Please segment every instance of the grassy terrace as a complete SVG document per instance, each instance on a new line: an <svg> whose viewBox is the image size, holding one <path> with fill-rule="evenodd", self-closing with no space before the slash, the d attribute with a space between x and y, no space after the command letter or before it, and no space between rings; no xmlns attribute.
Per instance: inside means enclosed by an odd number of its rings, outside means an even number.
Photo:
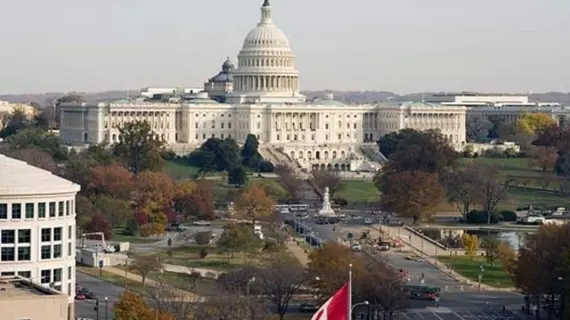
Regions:
<svg viewBox="0 0 570 320"><path fill-rule="evenodd" d="M480 270L480 265L482 265L484 269L482 280L482 283L494 287L513 287L512 281L505 272L500 262L496 261L491 265L482 257L456 256L441 256L437 259L449 266L450 264L454 271L469 279L475 283L477 283Z"/></svg>
<svg viewBox="0 0 570 320"><path fill-rule="evenodd" d="M143 287L141 283L131 280L119 275L102 270L102 274L100 269L77 265L76 270L81 273L97 278L118 286L122 287L126 287L134 291L143 292Z"/></svg>

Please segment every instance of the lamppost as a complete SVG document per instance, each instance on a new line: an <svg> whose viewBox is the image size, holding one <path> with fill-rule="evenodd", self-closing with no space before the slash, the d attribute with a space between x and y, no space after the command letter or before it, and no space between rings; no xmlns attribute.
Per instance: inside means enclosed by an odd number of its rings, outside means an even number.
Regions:
<svg viewBox="0 0 570 320"><path fill-rule="evenodd" d="M481 290L481 286L484 270L484 268L482 264L479 265L478 283L478 289Z"/></svg>
<svg viewBox="0 0 570 320"><path fill-rule="evenodd" d="M357 303L352 305L351 310L351 316L353 313L355 308L359 306L367 306L369 305L369 301L365 301L363 302ZM351 320L353 319L349 319L347 320Z"/></svg>
<svg viewBox="0 0 570 320"><path fill-rule="evenodd" d="M108 297L105 296L104 298L105 304L105 320L108 320Z"/></svg>
<svg viewBox="0 0 570 320"><path fill-rule="evenodd" d="M560 289L560 319L564 319L565 313L566 294L565 293L566 289L564 285L564 280L566 280L562 277L558 277L558 281Z"/></svg>

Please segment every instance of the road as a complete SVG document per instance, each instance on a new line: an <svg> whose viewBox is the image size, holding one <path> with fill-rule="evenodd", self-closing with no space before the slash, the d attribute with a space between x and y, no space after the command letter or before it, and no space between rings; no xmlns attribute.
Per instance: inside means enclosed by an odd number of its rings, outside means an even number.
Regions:
<svg viewBox="0 0 570 320"><path fill-rule="evenodd" d="M97 312L94 311L95 301L91 300L77 301L75 303L75 309L76 317L80 317L89 318L97 320L98 319L102 320L112 319L112 312L114 304L116 303L123 292L124 288L110 284L110 283L91 277L85 275L81 273L76 273L77 284L82 287L88 288L91 291L100 299L99 318L97 318ZM104 298L107 297L107 319L105 317L105 305Z"/></svg>

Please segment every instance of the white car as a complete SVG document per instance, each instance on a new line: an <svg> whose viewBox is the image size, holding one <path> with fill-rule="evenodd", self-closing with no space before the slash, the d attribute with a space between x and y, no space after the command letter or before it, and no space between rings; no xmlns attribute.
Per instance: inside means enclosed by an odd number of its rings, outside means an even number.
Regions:
<svg viewBox="0 0 570 320"><path fill-rule="evenodd" d="M356 252L358 252L362 251L362 248L360 244L356 244L352 245L351 249Z"/></svg>
<svg viewBox="0 0 570 320"><path fill-rule="evenodd" d="M364 224L369 225L373 224L373 220L369 218L367 218L364 220Z"/></svg>
<svg viewBox="0 0 570 320"><path fill-rule="evenodd" d="M194 220L193 225L198 226L210 226L211 224L211 222L209 221L199 220L201 221L195 221Z"/></svg>

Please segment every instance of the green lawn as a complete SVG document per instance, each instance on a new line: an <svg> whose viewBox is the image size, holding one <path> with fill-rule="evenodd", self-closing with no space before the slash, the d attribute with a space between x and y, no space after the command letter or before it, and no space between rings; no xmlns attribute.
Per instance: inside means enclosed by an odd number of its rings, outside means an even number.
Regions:
<svg viewBox="0 0 570 320"><path fill-rule="evenodd" d="M478 282L479 266L483 265L484 270L482 279L482 283L488 285L496 287L512 287L513 285L512 281L504 271L500 262L495 262L491 265L482 257L456 256L451 257L449 256L441 256L437 258L439 260L447 265L451 265L453 270L476 283Z"/></svg>
<svg viewBox="0 0 570 320"><path fill-rule="evenodd" d="M170 160L165 162L163 169L163 172L167 174L177 180L180 179L190 179L198 173L199 168L187 165L182 163L183 162Z"/></svg>
<svg viewBox="0 0 570 320"><path fill-rule="evenodd" d="M375 202L379 201L380 195L378 189L374 185L372 181L368 180L343 180L342 183L342 188L334 194L334 198L342 198L346 199L349 203L354 202Z"/></svg>
<svg viewBox="0 0 570 320"><path fill-rule="evenodd" d="M125 277L108 272L104 270L101 271L100 269L83 266L76 266L76 271L105 281L117 286L124 287L137 292L143 292L143 287L141 283L127 279Z"/></svg>
<svg viewBox="0 0 570 320"><path fill-rule="evenodd" d="M136 236L123 235L121 234L122 230L123 229L113 229L112 232L112 237L109 241L116 242L125 242L136 243L140 244L157 242L158 240L154 237L144 238Z"/></svg>

